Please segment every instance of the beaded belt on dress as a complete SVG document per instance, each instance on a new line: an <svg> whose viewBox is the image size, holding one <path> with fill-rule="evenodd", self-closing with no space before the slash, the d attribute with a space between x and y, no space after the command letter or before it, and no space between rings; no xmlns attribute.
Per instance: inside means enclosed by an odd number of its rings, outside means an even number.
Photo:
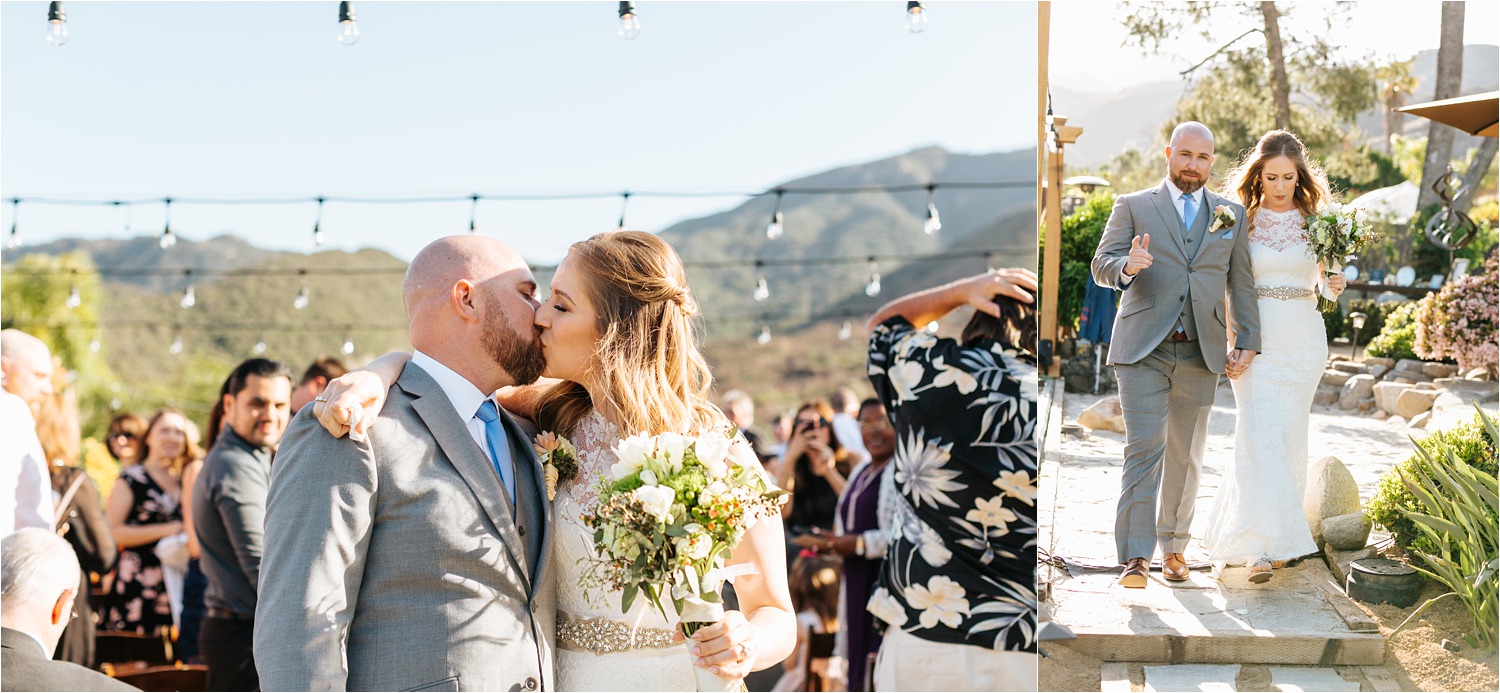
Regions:
<svg viewBox="0 0 1500 693"><path fill-rule="evenodd" d="M1315 292L1311 289L1281 286L1273 287L1268 287L1256 286L1256 292L1259 297L1272 298L1284 300L1307 299L1315 297Z"/></svg>
<svg viewBox="0 0 1500 693"><path fill-rule="evenodd" d="M658 649L674 646L674 630L644 627L634 629L633 638L631 628L628 624L600 617L580 619L559 611L556 638L560 647L565 650L589 652L599 655L642 649Z"/></svg>

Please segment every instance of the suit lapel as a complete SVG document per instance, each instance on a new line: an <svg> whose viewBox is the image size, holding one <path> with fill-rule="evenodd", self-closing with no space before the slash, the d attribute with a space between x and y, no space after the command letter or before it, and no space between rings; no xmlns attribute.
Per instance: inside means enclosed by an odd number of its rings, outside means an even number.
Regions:
<svg viewBox="0 0 1500 693"><path fill-rule="evenodd" d="M530 564L532 569L530 573L533 585L538 584L545 576L552 535L547 519L550 514L550 505L546 495L544 475L538 458L526 433L508 412L502 411L502 417L511 445L511 454L518 473L517 494L527 493L522 502L522 507L529 517L528 523L541 533L534 542L539 551ZM523 464L527 473L522 473ZM527 482L523 488L522 480Z"/></svg>
<svg viewBox="0 0 1500 693"><path fill-rule="evenodd" d="M1153 197L1154 205L1162 218L1163 225L1169 230L1168 235L1182 257L1187 258L1188 254L1183 241L1185 234L1184 224L1177 212L1173 195L1165 180L1154 190Z"/></svg>
<svg viewBox="0 0 1500 693"><path fill-rule="evenodd" d="M412 407L427 426L437 444L466 483L497 530L523 580L527 574L525 546L511 518L511 508L493 464L475 442L449 400L435 381L419 368L406 368L397 383L413 397Z"/></svg>

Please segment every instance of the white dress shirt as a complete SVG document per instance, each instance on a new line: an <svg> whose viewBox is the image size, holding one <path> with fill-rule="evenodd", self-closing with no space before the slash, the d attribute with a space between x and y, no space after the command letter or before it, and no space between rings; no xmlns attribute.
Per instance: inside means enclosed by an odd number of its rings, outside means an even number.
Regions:
<svg viewBox="0 0 1500 693"><path fill-rule="evenodd" d="M8 535L16 530L29 527L53 528L54 522L52 494L45 456L35 431L35 422L29 407L23 399L8 392L0 391L0 425L3 429L4 444L0 447L0 509L0 536Z"/></svg>
<svg viewBox="0 0 1500 693"><path fill-rule="evenodd" d="M467 379L446 366L420 351L414 351L410 364L417 366L433 378L444 392L461 420L465 421L466 428L486 459L490 459L485 423L475 415L482 402L493 397L482 392ZM503 466L510 477L514 479L514 464L509 453L510 448L506 440L495 441L494 449L501 459L492 461ZM504 432L503 426L499 429Z"/></svg>

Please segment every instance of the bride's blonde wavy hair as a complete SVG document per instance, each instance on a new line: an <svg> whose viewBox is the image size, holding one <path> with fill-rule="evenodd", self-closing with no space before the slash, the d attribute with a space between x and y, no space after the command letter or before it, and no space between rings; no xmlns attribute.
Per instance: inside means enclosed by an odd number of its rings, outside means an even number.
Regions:
<svg viewBox="0 0 1500 693"><path fill-rule="evenodd" d="M1295 206L1305 215L1312 215L1332 198L1323 168L1308 157L1306 147L1296 135L1286 130L1272 130L1264 135L1257 144L1229 174L1228 192L1237 195L1246 210L1247 229L1260 209L1264 194L1262 175L1266 162L1281 156L1287 157L1296 167L1298 178L1293 197Z"/></svg>
<svg viewBox="0 0 1500 693"><path fill-rule="evenodd" d="M681 260L669 244L651 233L622 230L601 233L571 246L569 252L588 299L596 311L599 337L590 366L590 375L604 384L603 393L616 415L621 434L705 431L720 425L723 416L710 400L712 375L697 346L694 331L698 306L687 284ZM570 432L594 407L587 390L577 382L564 382L546 391L538 408L538 423L546 430Z"/></svg>

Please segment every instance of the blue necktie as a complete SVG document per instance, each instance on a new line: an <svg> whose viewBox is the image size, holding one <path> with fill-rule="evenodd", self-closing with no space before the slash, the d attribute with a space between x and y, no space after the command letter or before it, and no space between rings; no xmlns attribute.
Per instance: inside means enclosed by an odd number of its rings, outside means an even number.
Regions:
<svg viewBox="0 0 1500 693"><path fill-rule="evenodd" d="M1183 201L1183 216L1186 230L1190 234L1196 220L1197 208L1197 204L1195 199L1191 193L1183 193L1181 197Z"/></svg>
<svg viewBox="0 0 1500 693"><path fill-rule="evenodd" d="M497 447L497 443L506 440L496 405L492 400L486 399L475 414L484 424L489 455L511 500L515 499L514 475L508 448ZM501 454L502 448L507 454Z"/></svg>

